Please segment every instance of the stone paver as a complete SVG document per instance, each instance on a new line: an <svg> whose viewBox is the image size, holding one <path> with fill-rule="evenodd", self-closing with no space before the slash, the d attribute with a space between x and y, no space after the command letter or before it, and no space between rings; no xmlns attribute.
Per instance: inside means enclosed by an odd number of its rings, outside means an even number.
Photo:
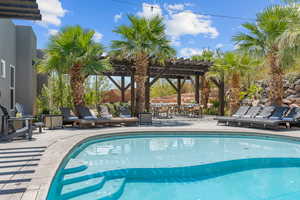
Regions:
<svg viewBox="0 0 300 200"><path fill-rule="evenodd" d="M47 195L48 190L55 173L64 157L68 154L75 145L84 140L90 137L108 137L114 135L121 135L136 134L144 132L184 132L188 131L195 132L206 132L207 134L216 132L221 133L240 133L252 135L258 134L271 135L277 135L289 137L300 140L300 129L275 131L221 126L216 126L216 121L204 119L189 119L179 118L170 120L156 120L152 126L130 127L99 128L91 129L76 129L68 128L60 130L47 130L41 134L35 134L33 141L20 140L9 143L0 143L0 200L45 200ZM26 164L30 166L17 166ZM4 174L10 172L16 172L11 174ZM14 156L20 156L15 159ZM4 193L10 191L12 193Z"/></svg>

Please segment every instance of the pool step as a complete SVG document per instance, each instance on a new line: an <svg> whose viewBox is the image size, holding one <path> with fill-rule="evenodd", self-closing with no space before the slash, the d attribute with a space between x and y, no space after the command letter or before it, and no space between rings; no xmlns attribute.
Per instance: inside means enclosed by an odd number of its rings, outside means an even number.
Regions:
<svg viewBox="0 0 300 200"><path fill-rule="evenodd" d="M95 178L92 178L84 181L72 183L72 184L63 185L61 193L61 200L66 200L76 196L81 195L87 193L93 192L97 190L101 189L105 182L105 178L103 177L99 177Z"/></svg>
<svg viewBox="0 0 300 200"><path fill-rule="evenodd" d="M89 170L85 170L87 169L80 171L72 173L65 174L63 178L62 183L64 185L68 184L72 184L76 182L79 182L87 180L92 178L96 178L97 177L93 177L90 173Z"/></svg>
<svg viewBox="0 0 300 200"><path fill-rule="evenodd" d="M70 174L80 172L86 170L88 168L84 163L82 160L76 159L70 159L68 163L64 169L63 172L63 174Z"/></svg>
<svg viewBox="0 0 300 200"><path fill-rule="evenodd" d="M115 200L119 198L122 194L124 189L126 179L125 178L121 178L119 179L115 179L106 181L101 189L97 190L96 191L81 195L74 198L71 199L73 200L80 200L84 199L89 200Z"/></svg>

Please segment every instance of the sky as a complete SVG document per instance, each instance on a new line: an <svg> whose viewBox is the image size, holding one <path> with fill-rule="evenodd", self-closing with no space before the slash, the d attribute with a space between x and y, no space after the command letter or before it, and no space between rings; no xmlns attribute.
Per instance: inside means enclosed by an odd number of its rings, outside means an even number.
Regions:
<svg viewBox="0 0 300 200"><path fill-rule="evenodd" d="M127 15L131 14L149 18L155 15L159 15L163 17L166 25L166 33L171 41L172 46L177 50L177 57L188 57L201 53L202 49L208 48L213 49L219 48L225 51L234 49L235 45L231 40L232 36L240 31L244 31L240 24L253 21L258 13L268 6L279 2L279 0L37 0L43 17L42 21L36 22L21 20L15 20L14 22L19 25L28 25L32 26L37 36L38 48L46 48L50 36L56 34L63 27L73 25L79 25L87 29L91 29L95 30L94 40L101 43L106 47L106 51L109 51L109 47L112 40L121 38L111 31L120 25L128 24ZM237 18L239 19L228 18L228 16Z"/></svg>

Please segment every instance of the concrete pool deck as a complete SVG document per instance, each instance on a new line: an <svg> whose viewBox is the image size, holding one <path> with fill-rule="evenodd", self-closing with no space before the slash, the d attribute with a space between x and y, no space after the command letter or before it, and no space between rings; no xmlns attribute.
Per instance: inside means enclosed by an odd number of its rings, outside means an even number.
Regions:
<svg viewBox="0 0 300 200"><path fill-rule="evenodd" d="M0 143L0 200L45 200L53 177L62 160L76 144L88 138L98 136L107 137L117 135L127 135L128 133L151 132L201 132L212 133L216 132L231 133L243 133L246 135L253 135L258 134L262 135L285 136L300 140L300 129L275 131L222 126L217 126L215 121L208 119L176 119L174 120L156 120L152 126L128 127L99 128L91 129L75 129L69 128L58 130L46 130L41 134L35 134L33 141L20 140L9 143Z"/></svg>

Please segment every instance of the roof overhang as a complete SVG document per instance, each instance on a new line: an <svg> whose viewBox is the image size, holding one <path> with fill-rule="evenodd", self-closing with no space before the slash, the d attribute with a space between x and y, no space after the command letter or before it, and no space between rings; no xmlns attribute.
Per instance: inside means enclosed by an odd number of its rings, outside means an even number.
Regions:
<svg viewBox="0 0 300 200"><path fill-rule="evenodd" d="M42 18L36 0L0 0L0 18L22 19L33 20L41 20Z"/></svg>

